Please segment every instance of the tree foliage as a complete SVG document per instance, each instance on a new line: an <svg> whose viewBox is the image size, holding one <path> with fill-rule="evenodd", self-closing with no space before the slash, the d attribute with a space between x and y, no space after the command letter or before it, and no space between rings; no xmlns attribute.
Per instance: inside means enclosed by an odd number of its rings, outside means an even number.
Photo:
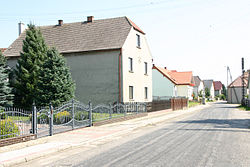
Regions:
<svg viewBox="0 0 250 167"><path fill-rule="evenodd" d="M38 91L37 85L38 87L38 81L41 69L41 68L46 57L47 51L48 50L43 37L41 31L35 27L35 25L30 24L29 26L28 24L28 29L26 32L26 37L23 42L23 49L21 53L21 57L19 58L16 66L16 70L14 71L15 77L15 81L14 85L15 89L14 94L15 92L15 105L19 107L26 108L31 108L33 102L38 100Z"/></svg>
<svg viewBox="0 0 250 167"><path fill-rule="evenodd" d="M57 106L63 102L70 100L74 96L75 86L74 82L72 80L71 74L66 64L65 58L61 55L60 56L59 52L54 48L48 50L47 54L47 58L43 64L41 73L39 77L38 84L38 88L39 96L38 105L42 106L47 105L51 102L54 106Z"/></svg>
<svg viewBox="0 0 250 167"><path fill-rule="evenodd" d="M6 64L6 59L0 50L0 108L5 107L8 105L11 105L12 103L13 94L11 94L12 89L10 88L9 83L9 71L10 71L7 65Z"/></svg>
<svg viewBox="0 0 250 167"><path fill-rule="evenodd" d="M72 80L71 74L69 68L67 67L65 59L59 53L55 48L50 49L46 44L44 39L40 30L30 23L26 32L26 37L23 42L23 51L21 52L21 56L17 64L15 72L15 80L14 84L15 88L15 105L23 108L30 109L34 101L37 106L47 106L50 102L56 106L63 102L70 100L74 96L75 86L74 82Z"/></svg>
<svg viewBox="0 0 250 167"><path fill-rule="evenodd" d="M208 88L205 88L205 97L208 98L211 96L210 92Z"/></svg>

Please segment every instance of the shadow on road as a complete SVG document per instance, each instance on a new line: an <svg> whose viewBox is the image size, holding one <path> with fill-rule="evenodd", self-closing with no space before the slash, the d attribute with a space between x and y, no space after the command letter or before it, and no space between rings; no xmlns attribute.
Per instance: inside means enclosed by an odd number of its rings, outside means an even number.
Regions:
<svg viewBox="0 0 250 167"><path fill-rule="evenodd" d="M249 129L250 125L250 119L205 119L203 120L195 120L185 121L181 121L177 122L180 123L197 124L209 124L214 126L214 128L232 128L245 129ZM204 128L203 130L205 130Z"/></svg>

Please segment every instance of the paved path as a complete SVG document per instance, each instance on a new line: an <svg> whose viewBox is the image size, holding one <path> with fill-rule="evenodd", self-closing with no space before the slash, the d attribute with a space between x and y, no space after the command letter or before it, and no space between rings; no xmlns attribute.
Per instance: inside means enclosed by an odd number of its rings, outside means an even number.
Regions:
<svg viewBox="0 0 250 167"><path fill-rule="evenodd" d="M94 143L99 143L105 141L111 141L118 137L120 137L129 134L137 129L139 129L142 127L148 126L165 121L165 120L172 119L176 117L180 117L183 115L187 115L191 114L196 111L207 106L200 106L187 110L173 111L169 110L165 110L151 113L146 117L139 118L122 122L96 127L84 128L55 135L50 137L41 138L36 140L27 142L4 147L0 147L0 166L12 166L16 164L24 163L25 166L28 163L25 163L36 159L42 157L48 157L56 155L60 152L67 150L69 151L75 148L82 147L90 146Z"/></svg>
<svg viewBox="0 0 250 167"><path fill-rule="evenodd" d="M91 150L89 149L80 148L73 153L62 154L47 161L42 159L38 161L41 166L94 166L98 167L103 166L143 166L160 166L191 167L198 166L239 167L241 166L246 167L250 167L250 112L240 111L232 105L217 103L210 107L181 118L176 119L173 121L167 121L152 131L143 135L135 137L135 138L126 142L118 141L111 143L115 146L109 145L109 147L95 145ZM37 165L37 161L28 165ZM96 153L91 153L91 151Z"/></svg>

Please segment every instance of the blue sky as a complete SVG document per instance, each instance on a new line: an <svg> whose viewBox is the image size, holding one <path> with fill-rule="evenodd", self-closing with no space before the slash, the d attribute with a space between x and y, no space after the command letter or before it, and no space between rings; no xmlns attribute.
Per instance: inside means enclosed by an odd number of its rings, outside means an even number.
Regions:
<svg viewBox="0 0 250 167"><path fill-rule="evenodd" d="M27 24L31 22L37 25L50 25L57 24L57 19L62 19L67 22L85 21L88 15L93 15L97 19L109 18L123 16L127 16L132 20L146 33L148 42L156 65L165 66L169 69L175 69L178 71L193 71L194 75L198 75L203 79L209 79L220 80L226 84L226 66L230 67L232 73L233 79L241 74L241 57L245 57L245 67L249 69L250 65L250 0L135 0L107 0L103 1L94 0L90 1L84 0L45 0L41 1L27 0L9 0L1 2L0 19L0 47L7 47L17 38L18 32L17 24L21 21Z"/></svg>

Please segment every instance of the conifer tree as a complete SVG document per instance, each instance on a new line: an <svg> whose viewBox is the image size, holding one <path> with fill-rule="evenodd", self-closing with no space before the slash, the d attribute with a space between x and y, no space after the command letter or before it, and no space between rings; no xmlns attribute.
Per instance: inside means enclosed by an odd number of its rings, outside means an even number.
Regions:
<svg viewBox="0 0 250 167"><path fill-rule="evenodd" d="M37 85L41 68L46 57L47 51L48 50L43 37L41 31L35 27L35 25L30 24L29 26L28 24L28 29L26 32L26 37L23 42L23 49L21 53L20 52L21 56L18 60L17 67L16 65L16 70L14 71L15 77L15 81L14 85L15 89L15 97L14 101L16 106L28 109L30 109L34 100L36 103L38 94L37 91Z"/></svg>
<svg viewBox="0 0 250 167"><path fill-rule="evenodd" d="M0 50L0 108L5 107L8 105L11 105L12 103L13 94L11 94L12 89L10 88L9 83L9 77L8 79L9 74L9 70L7 65L6 64L6 59Z"/></svg>
<svg viewBox="0 0 250 167"><path fill-rule="evenodd" d="M54 48L48 50L47 54L47 58L44 63L42 67L41 75L39 76L38 85L39 96L38 105L41 106L45 106L49 104L51 101L52 105L57 106L63 102L67 101L74 97L75 85L73 81L72 80L71 74L69 68L66 64L66 62L65 58L61 55L60 56L59 52Z"/></svg>

